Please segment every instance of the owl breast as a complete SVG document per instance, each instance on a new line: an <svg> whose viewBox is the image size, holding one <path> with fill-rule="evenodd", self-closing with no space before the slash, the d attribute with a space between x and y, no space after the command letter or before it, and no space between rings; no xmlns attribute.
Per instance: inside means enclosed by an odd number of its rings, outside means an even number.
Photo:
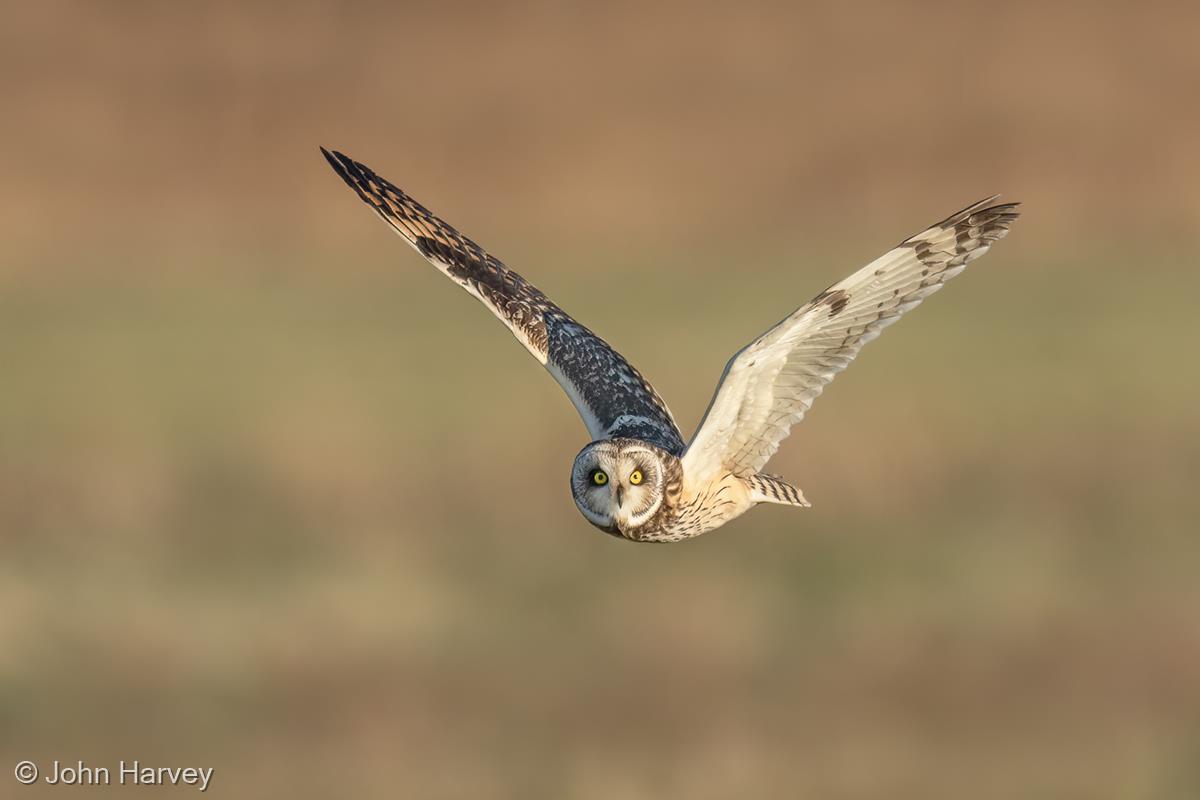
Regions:
<svg viewBox="0 0 1200 800"><path fill-rule="evenodd" d="M670 504L666 504L650 525L629 538L650 542L673 542L694 537L719 527L753 507L749 489L742 479L730 473L724 473L715 480L695 483L687 481L680 466L678 487Z"/></svg>

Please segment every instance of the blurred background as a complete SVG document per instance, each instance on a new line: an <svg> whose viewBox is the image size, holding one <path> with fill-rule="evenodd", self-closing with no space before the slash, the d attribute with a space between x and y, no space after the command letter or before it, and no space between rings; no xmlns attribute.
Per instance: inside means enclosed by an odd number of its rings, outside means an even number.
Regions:
<svg viewBox="0 0 1200 800"><path fill-rule="evenodd" d="M78 1L12 7L0 36L0 242L0 796L41 795L9 777L16 760L212 766L214 796L278 798L1194 798L1200 795L1200 362L1194 353L1200 234L1198 7L1167 3L452 4ZM771 463L814 501L810 511L765 507L702 539L668 548L620 543L587 526L569 498L568 469L587 434L562 392L493 318L386 230L327 167L316 146L340 148L397 183L533 281L651 376L690 435L730 354L818 291L932 222L994 191L1026 204L1012 237L877 343L828 390Z"/></svg>

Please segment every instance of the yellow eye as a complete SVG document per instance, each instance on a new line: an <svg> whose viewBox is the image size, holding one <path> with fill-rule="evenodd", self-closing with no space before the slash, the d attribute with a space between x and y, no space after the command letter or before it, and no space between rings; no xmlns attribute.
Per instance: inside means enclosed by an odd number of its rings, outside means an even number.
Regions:
<svg viewBox="0 0 1200 800"><path fill-rule="evenodd" d="M637 485L641 483L643 479L643 473L639 470L635 470L630 474L629 478L629 482L633 485Z"/></svg>
<svg viewBox="0 0 1200 800"><path fill-rule="evenodd" d="M608 481L608 477L606 473L598 469L593 471L591 478L593 483L598 486L604 486Z"/></svg>

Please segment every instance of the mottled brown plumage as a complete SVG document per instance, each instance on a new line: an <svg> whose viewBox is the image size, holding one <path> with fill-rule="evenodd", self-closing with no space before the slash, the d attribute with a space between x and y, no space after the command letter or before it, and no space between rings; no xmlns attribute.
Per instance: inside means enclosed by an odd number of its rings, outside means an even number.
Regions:
<svg viewBox="0 0 1200 800"><path fill-rule="evenodd" d="M540 290L391 183L345 155L320 149L339 176L387 223L426 258L488 307L563 386L579 411L594 439L633 436L651 441L676 454L682 453L684 441L664 401L642 375L609 345L558 307Z"/></svg>

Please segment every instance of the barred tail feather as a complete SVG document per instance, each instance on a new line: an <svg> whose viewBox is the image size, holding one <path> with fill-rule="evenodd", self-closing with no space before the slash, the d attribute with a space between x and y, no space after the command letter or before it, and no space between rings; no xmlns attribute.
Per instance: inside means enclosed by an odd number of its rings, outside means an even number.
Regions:
<svg viewBox="0 0 1200 800"><path fill-rule="evenodd" d="M787 482L780 477L763 473L759 473L747 479L750 490L750 499L756 503L769 503L805 507L811 506L799 488Z"/></svg>

